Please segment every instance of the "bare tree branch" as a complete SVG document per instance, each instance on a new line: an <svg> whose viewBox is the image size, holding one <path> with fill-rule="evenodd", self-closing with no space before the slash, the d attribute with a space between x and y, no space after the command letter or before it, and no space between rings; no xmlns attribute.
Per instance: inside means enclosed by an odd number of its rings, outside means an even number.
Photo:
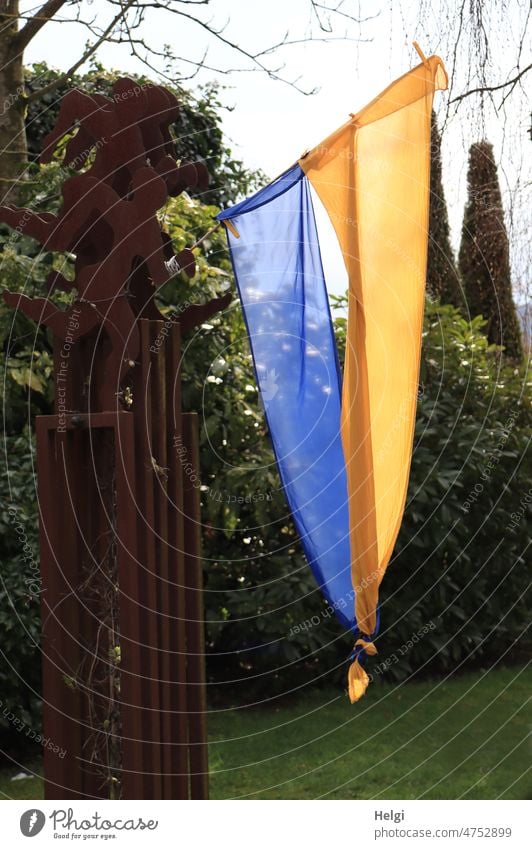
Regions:
<svg viewBox="0 0 532 849"><path fill-rule="evenodd" d="M380 16L380 10L377 14L360 18L343 11L341 7L344 5L343 0L335 6L331 6L317 2L317 0L311 0L311 6L321 27L321 21L318 14L318 9L332 15L338 15L358 24L373 20ZM324 31L331 32L332 30L328 28ZM327 24L331 24L329 20Z"/></svg>
<svg viewBox="0 0 532 849"><path fill-rule="evenodd" d="M339 37L318 37L295 39L290 39L286 38L276 44L254 54L253 58L269 55L276 51L288 46L292 46L309 42L316 43L328 43L352 41L368 43L373 39L356 39L345 36L341 36Z"/></svg>
<svg viewBox="0 0 532 849"><path fill-rule="evenodd" d="M287 79L281 75L284 65L274 68L268 67L261 59L279 50L283 47L302 43L325 42L352 40L347 37L335 38L310 36L302 39L290 39L288 31L282 40L277 43L257 52L248 51L236 42L223 35L228 23L217 30L209 21L203 21L181 9L171 8L163 3L149 3L150 7L156 5L160 8L165 8L172 13L191 21L234 52L242 56L256 68L234 68L226 69L204 66L208 70L222 74L226 74L238 72L248 72L252 70L260 70L272 79L286 83L305 95L313 94L318 90L314 88L309 90L298 85L299 78L292 80ZM179 57L181 61L189 62L190 61ZM335 12L334 8L328 11Z"/></svg>
<svg viewBox="0 0 532 849"><path fill-rule="evenodd" d="M285 66L283 62L273 65L266 60L282 48L310 42L357 41L366 39L352 38L346 33L343 37L332 37L331 18L336 15L353 22L360 23L371 18L357 18L344 9L344 0L329 5L325 2L309 1L322 35L313 35L311 31L308 37L291 38L289 31L276 43L256 51L250 50L225 34L229 20L221 27L216 26L212 19L202 19L196 10L209 6L210 0L126 0L108 0L108 5L116 8L116 14L110 25L104 28L98 25L97 18L81 20L81 0L78 0L77 11L72 20L87 28L96 40L83 54L78 61L55 81L39 91L31 92L28 99L33 100L65 83L97 50L103 42L129 45L132 54L148 68L172 82L192 79L202 70L225 75L236 73L262 72L271 79L283 82L306 95L315 93L318 89L304 87L298 78L287 78L283 73ZM245 60L244 67L227 67L207 64L208 45L198 59L169 55L175 63L182 63L192 69L191 73L175 74L173 78L164 73L150 61L155 58L168 60L169 56L168 50L161 51L146 43L139 31L144 21L147 10L160 10L177 16L203 30L210 39L218 42ZM30 19L19 33L21 50L33 36L68 0L47 0L34 17Z"/></svg>
<svg viewBox="0 0 532 849"><path fill-rule="evenodd" d="M128 9L135 4L138 0L124 0L122 11L118 13L101 35L83 54L80 59L58 78L49 84L42 88L30 93L26 98L26 102L31 102L54 90L65 83L76 71L81 66L94 54L114 28L121 20Z"/></svg>
<svg viewBox="0 0 532 849"><path fill-rule="evenodd" d="M20 31L16 34L15 43L16 49L23 50L44 25L52 18L68 0L48 0L34 16L30 18Z"/></svg>
<svg viewBox="0 0 532 849"><path fill-rule="evenodd" d="M467 91L453 98L449 103L458 102L474 94L481 93L492 93L510 86L514 87L524 75L532 69L532 64L530 64L514 77L507 81L498 85L488 86L490 85L481 86Z"/></svg>

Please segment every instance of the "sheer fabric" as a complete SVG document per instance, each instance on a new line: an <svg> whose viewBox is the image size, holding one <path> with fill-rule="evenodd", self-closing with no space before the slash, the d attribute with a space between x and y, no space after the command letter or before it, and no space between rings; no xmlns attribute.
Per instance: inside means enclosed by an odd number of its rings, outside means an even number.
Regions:
<svg viewBox="0 0 532 849"><path fill-rule="evenodd" d="M442 60L433 56L389 86L386 90L271 185L218 217L226 222L233 264L248 328L257 375L281 477L307 557L321 589L343 624L357 632L348 681L351 700L356 701L365 691L369 679L361 663L377 650L372 641L378 631L378 590L393 550L404 511L412 451L420 359L428 234L431 107L435 91L448 85ZM326 292L309 182L323 203L338 238L349 278L347 349L342 389ZM347 609L349 599L356 609Z"/></svg>
<svg viewBox="0 0 532 849"><path fill-rule="evenodd" d="M275 182L240 204L219 215L220 221L229 218L239 237L228 228L228 238L233 266L247 326L256 374L283 487L308 561L319 586L345 628L355 628L351 574L346 472L340 432L341 378L322 266L310 189L301 168L297 165Z"/></svg>
<svg viewBox="0 0 532 849"><path fill-rule="evenodd" d="M446 87L447 78L440 58L432 57L401 78L308 155L300 163L329 214L340 243L349 278L348 335L342 405L342 434L348 481L353 585L366 587L356 598L356 616L360 630L369 636L375 631L378 589L392 553L404 510L412 449L418 383L427 253L430 150L430 119L434 90Z"/></svg>

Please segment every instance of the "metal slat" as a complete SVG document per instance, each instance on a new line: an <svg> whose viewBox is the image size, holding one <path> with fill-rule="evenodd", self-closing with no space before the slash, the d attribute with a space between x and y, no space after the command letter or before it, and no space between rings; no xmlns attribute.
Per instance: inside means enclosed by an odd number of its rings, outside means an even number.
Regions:
<svg viewBox="0 0 532 849"><path fill-rule="evenodd" d="M203 609L203 585L201 551L201 512L199 482L199 453L198 418L196 413L187 413L182 416L183 443L186 449L188 460L194 471L184 475L183 484L184 503L185 591L187 654L187 697L189 740L190 780L190 798L195 799L208 799L208 756L206 718L204 616Z"/></svg>
<svg viewBox="0 0 532 849"><path fill-rule="evenodd" d="M187 707L186 688L186 655L184 541L182 470L178 454L179 442L182 433L181 392L181 337L179 324L173 324L167 342L166 370L167 424L166 428L168 469L168 540L170 552L169 582L168 586L171 638L170 666L169 705L172 724L172 741L168 749L170 755L169 798L178 799L188 799L189 780Z"/></svg>

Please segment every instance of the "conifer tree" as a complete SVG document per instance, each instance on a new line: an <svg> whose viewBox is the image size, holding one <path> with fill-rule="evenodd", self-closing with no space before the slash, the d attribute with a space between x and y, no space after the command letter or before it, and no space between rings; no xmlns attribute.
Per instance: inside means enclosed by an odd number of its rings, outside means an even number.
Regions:
<svg viewBox="0 0 532 849"><path fill-rule="evenodd" d="M508 357L518 360L523 356L520 328L512 292L509 256L509 243L504 218L501 193L492 145L485 141L473 144L470 148L468 178L468 196L465 208L459 257L459 266L470 316L481 315L487 320L486 332L490 342L503 346Z"/></svg>
<svg viewBox="0 0 532 849"><path fill-rule="evenodd" d="M441 147L441 139L434 110L431 117L431 163L430 184L429 235L427 265L427 288L430 295L445 304L451 304L458 307L464 302L461 297L459 281L454 255L451 245L447 207L445 199L442 178Z"/></svg>

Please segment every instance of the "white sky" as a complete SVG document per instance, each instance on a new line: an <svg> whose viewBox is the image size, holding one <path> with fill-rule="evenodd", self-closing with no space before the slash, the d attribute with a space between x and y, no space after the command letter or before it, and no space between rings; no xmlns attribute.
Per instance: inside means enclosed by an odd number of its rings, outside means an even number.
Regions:
<svg viewBox="0 0 532 849"><path fill-rule="evenodd" d="M235 73L226 75L204 70L190 85L216 80L227 87L222 93L222 102L233 110L223 112L223 125L233 151L250 167L259 167L272 178L295 161L306 148L313 146L404 72L420 61L410 43L416 38L426 54L439 53L451 73L453 66L451 47L457 20L451 8L460 5L456 0L403 0L392 5L391 0L346 0L342 8L362 16L377 16L357 26L339 18L332 35L340 40L329 43L312 43L284 47L267 60L271 67L285 63L283 76L298 80L304 88L320 87L317 94L307 97L261 73ZM529 287L530 199L532 144L527 133L532 108L523 88L518 87L504 108L497 111L488 101L483 112L476 98L465 102L454 117L448 119L443 138L444 182L455 249L458 245L466 192L467 150L471 143L485 137L494 144L507 211L513 198L514 218L510 220L514 285L520 301ZM227 23L224 36L250 50L262 49L282 40L288 30L291 38L302 38L310 32L311 20L309 0L212 0L208 7L181 6L185 11L194 13L220 27ZM161 52L168 43L174 53L191 59L200 58L208 45L207 63L218 68L247 67L245 59L221 45L192 22L153 9L143 30L144 40ZM507 11L500 20L492 9L499 5L493 0L485 4L492 57L492 76L497 83L513 75L520 33L529 10L529 0L509 0ZM77 24L49 22L26 51L25 63L42 60L64 70L75 62L88 38L87 31ZM105 67L146 73L146 69L130 52L126 45L104 45L96 56ZM472 66L469 46L466 42L458 53L455 71L456 94L461 91ZM107 0L84 0L84 16L97 16L100 25L110 18ZM337 292L345 286L338 257L330 257L331 288ZM448 93L437 93L435 106L443 122ZM531 40L521 58L521 67L530 63ZM35 2L23 0L22 9L35 8ZM342 41L347 28L351 37L365 40ZM164 70L163 60L155 60L159 69ZM180 64L183 74L191 67Z"/></svg>

